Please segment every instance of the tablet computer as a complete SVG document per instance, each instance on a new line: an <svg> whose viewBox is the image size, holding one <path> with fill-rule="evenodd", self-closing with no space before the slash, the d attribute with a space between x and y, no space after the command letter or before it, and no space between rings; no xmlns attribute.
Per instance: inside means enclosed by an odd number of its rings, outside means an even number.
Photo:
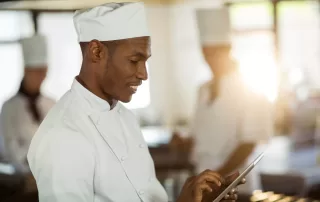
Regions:
<svg viewBox="0 0 320 202"><path fill-rule="evenodd" d="M225 190L212 202L219 202L234 188L238 185L241 181L255 166L263 157L264 156L264 152L263 152L240 174Z"/></svg>

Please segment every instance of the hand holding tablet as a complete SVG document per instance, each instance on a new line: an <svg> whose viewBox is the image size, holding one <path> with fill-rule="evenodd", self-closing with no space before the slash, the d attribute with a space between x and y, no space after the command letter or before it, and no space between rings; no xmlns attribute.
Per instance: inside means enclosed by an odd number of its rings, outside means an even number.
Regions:
<svg viewBox="0 0 320 202"><path fill-rule="evenodd" d="M185 183L177 200L177 202L233 202L237 200L237 186L245 183L245 177L261 159L264 156L261 153L255 160L246 170L241 173L237 172L225 178L218 173L214 171L210 170L206 170L199 174L195 176L190 177Z"/></svg>
<svg viewBox="0 0 320 202"><path fill-rule="evenodd" d="M232 202L237 200L238 198L238 190L237 185L234 189L233 187L230 192L228 192L220 202ZM224 186L220 192L221 192L225 189L238 177L239 177L240 173L238 172L235 173L231 175L226 177L226 182ZM242 178L242 179L238 185L242 186L241 185L246 183L246 179L244 178ZM212 199L211 201L213 201Z"/></svg>
<svg viewBox="0 0 320 202"><path fill-rule="evenodd" d="M262 153L239 175L239 173L234 174L226 178L228 186L220 193L218 197L217 196L213 202L219 202L224 199L224 200L228 200L228 195L233 194L231 193L236 191L235 187L236 188L239 184L241 184L245 183L245 177L255 166L263 157L264 155L264 153Z"/></svg>

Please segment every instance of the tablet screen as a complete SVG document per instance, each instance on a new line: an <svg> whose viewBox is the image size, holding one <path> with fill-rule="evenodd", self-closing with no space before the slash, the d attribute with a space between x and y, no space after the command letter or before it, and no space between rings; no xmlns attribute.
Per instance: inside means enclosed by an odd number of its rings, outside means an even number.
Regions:
<svg viewBox="0 0 320 202"><path fill-rule="evenodd" d="M226 195L241 182L241 181L255 166L263 157L264 156L264 152L263 152L240 174L225 190L212 202L220 202L223 198Z"/></svg>

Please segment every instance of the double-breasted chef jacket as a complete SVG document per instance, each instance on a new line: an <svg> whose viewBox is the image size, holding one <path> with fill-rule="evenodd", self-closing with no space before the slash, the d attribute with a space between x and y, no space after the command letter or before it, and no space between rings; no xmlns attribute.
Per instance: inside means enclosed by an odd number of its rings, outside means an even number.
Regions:
<svg viewBox="0 0 320 202"><path fill-rule="evenodd" d="M112 110L108 103L90 92L75 80L71 88L58 102L49 113L32 140L28 155L28 159L31 170L36 180L39 193L39 202L136 202L140 201L147 202L167 202L168 198L164 189L156 178L154 164L142 135L138 122L133 113L118 102Z"/></svg>

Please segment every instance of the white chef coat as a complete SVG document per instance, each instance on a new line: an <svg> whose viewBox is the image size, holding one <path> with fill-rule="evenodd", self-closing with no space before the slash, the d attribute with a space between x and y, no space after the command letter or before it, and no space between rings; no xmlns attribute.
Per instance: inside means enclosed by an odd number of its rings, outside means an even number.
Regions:
<svg viewBox="0 0 320 202"><path fill-rule="evenodd" d="M156 178L154 164L141 132L139 124L132 112L119 103L110 111L110 105L105 101L94 95L75 80L70 91L67 92L53 108L41 125L33 139L28 154L28 159L31 170L36 180L39 193L40 202L141 202L167 202L168 198L164 189Z"/></svg>
<svg viewBox="0 0 320 202"><path fill-rule="evenodd" d="M237 73L233 73L222 78L218 95L212 103L208 104L210 93L210 83L204 84L200 89L192 130L195 142L195 147L193 153L193 160L196 165L198 172L208 169L218 170L227 161L229 157L241 142L251 142L256 143L260 141L267 140L272 133L272 122L270 105L267 100L249 91L244 85ZM253 179L248 176L246 185L239 187L242 192L250 192L257 187L257 183L252 184ZM246 165L244 165L238 170L243 171ZM249 175L254 176L253 171Z"/></svg>
<svg viewBox="0 0 320 202"><path fill-rule="evenodd" d="M320 109L320 102L319 98L308 98L308 99L300 103L294 112L293 115L294 120L292 128L292 133L291 135L294 143L299 144L307 143L314 140L317 132L316 130L317 126L317 121L319 120L320 116L319 117Z"/></svg>
<svg viewBox="0 0 320 202"><path fill-rule="evenodd" d="M31 140L33 136L37 130L39 126L38 122L34 120L28 106L29 104L28 98L20 94L18 94L13 97L4 103L2 108L1 119L1 133L3 137L4 145L4 158L15 166L18 172L27 173L25 172L30 172L29 167L27 163L27 154ZM41 96L37 99L37 104L42 117L44 117L55 103L55 101L47 97L39 95Z"/></svg>

